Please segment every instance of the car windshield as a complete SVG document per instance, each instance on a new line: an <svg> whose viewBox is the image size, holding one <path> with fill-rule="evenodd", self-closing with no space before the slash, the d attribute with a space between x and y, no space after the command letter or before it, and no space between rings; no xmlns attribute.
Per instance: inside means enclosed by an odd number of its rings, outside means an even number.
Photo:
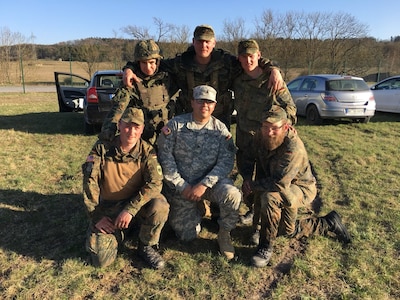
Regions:
<svg viewBox="0 0 400 300"><path fill-rule="evenodd" d="M367 84L363 80L349 79L339 79L337 80L330 80L326 82L326 90L329 91L364 91L369 90L369 88Z"/></svg>

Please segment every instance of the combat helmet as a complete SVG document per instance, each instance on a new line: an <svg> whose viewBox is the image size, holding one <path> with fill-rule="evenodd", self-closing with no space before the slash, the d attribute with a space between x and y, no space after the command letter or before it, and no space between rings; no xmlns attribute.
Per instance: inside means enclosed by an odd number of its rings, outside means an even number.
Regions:
<svg viewBox="0 0 400 300"><path fill-rule="evenodd" d="M160 54L160 49L159 47L154 40L150 39L148 40L143 40L136 44L134 52L135 61L139 61L153 59L158 59L163 57Z"/></svg>

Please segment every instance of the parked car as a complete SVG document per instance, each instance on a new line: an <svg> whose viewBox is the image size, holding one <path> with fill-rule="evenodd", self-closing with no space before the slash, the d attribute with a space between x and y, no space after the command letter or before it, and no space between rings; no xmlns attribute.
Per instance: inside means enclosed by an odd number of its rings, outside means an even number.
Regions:
<svg viewBox="0 0 400 300"><path fill-rule="evenodd" d="M375 100L372 92L364 80L360 77L336 75L332 74L313 75L301 76L289 82L287 86L290 91L297 108L297 114L300 116L305 116L308 122L312 124L321 124L324 119L335 119L348 118L360 122L367 123L375 113Z"/></svg>
<svg viewBox="0 0 400 300"><path fill-rule="evenodd" d="M370 87L373 93L376 103L376 110L379 111L385 112L400 113L400 76L394 76L385 79Z"/></svg>
<svg viewBox="0 0 400 300"><path fill-rule="evenodd" d="M84 120L84 130L86 134L92 134L100 129L104 119L112 106L112 99L115 94L117 88L121 85L123 72L120 70L101 70L94 73L90 81L78 75L60 72L55 72L55 79L58 98L59 108L60 112L83 110Z"/></svg>

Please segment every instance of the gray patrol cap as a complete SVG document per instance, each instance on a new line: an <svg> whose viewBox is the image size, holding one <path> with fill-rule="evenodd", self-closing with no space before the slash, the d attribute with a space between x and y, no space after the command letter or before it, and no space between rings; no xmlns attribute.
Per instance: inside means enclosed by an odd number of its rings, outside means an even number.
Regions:
<svg viewBox="0 0 400 300"><path fill-rule="evenodd" d="M196 86L193 90L193 98L195 99L199 99L210 100L216 102L217 102L216 97L217 92L216 91L213 87L205 85L199 85L201 86Z"/></svg>

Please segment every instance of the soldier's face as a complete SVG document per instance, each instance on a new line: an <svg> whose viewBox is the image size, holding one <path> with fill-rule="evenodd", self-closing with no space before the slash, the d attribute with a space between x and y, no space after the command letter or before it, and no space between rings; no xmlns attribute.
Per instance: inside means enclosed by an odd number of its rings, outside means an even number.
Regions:
<svg viewBox="0 0 400 300"><path fill-rule="evenodd" d="M193 112L193 116L196 121L201 121L208 120L213 112L215 108L216 102L215 102L208 100L197 99L191 101Z"/></svg>
<svg viewBox="0 0 400 300"><path fill-rule="evenodd" d="M269 150L273 150L277 148L282 144L287 133L288 127L289 126L286 122L282 121L275 123L263 122L262 124L261 131L265 147Z"/></svg>
<svg viewBox="0 0 400 300"><path fill-rule="evenodd" d="M254 70L254 69L258 67L258 60L260 59L261 55L259 51L257 53L251 54L242 54L238 56L238 59L242 67L245 72L250 72Z"/></svg>
<svg viewBox="0 0 400 300"><path fill-rule="evenodd" d="M140 68L143 74L147 75L148 76L154 75L156 71L158 66L158 62L157 59L151 59L147 60L144 60L139 62Z"/></svg>
<svg viewBox="0 0 400 300"><path fill-rule="evenodd" d="M127 123L121 120L119 123L120 137L122 146L123 145L132 144L136 144L136 143L140 138L143 132L144 126L145 125L140 125L133 123Z"/></svg>
<svg viewBox="0 0 400 300"><path fill-rule="evenodd" d="M208 58L213 50L216 44L216 42L214 38L210 39L212 40L199 40L193 39L193 45L195 50L196 56L198 56L202 58Z"/></svg>

